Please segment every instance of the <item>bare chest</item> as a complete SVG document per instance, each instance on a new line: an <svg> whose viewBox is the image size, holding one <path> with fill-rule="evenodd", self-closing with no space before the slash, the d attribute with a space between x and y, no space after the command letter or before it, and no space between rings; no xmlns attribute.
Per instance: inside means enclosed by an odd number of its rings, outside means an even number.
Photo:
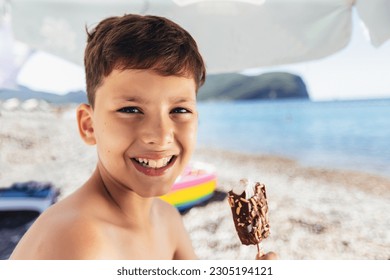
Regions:
<svg viewBox="0 0 390 280"><path fill-rule="evenodd" d="M107 228L105 234L107 242L103 246L107 253L107 259L132 259L136 260L159 259L172 259L175 251L175 238L172 233L170 233L166 230L159 231L159 230L155 228L146 230L117 228L111 228L109 231Z"/></svg>

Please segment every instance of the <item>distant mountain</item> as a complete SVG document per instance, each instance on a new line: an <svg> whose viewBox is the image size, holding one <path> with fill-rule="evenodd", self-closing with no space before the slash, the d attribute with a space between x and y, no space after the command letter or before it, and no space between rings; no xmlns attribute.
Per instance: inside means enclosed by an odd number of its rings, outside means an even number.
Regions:
<svg viewBox="0 0 390 280"><path fill-rule="evenodd" d="M198 100L243 100L266 99L274 99L301 98L308 99L309 97L305 84L301 77L293 74L282 72L272 72L254 76L248 76L234 73L228 74L222 74L208 75L204 86L199 89L198 96Z"/></svg>
<svg viewBox="0 0 390 280"><path fill-rule="evenodd" d="M263 74L256 76L248 76L234 73L230 74L222 74L208 75L205 84L200 89L198 93L198 100L245 100L266 99L309 98L305 83L300 76L295 75L283 72L272 72ZM17 98L22 101L33 98L36 99L41 99L53 104L74 103L87 103L86 93L83 91L71 92L65 95L59 95L46 92L34 91L24 87L20 87L16 90L4 89L0 89L0 100L5 100L11 98Z"/></svg>
<svg viewBox="0 0 390 280"><path fill-rule="evenodd" d="M86 92L82 91L71 92L65 95L59 95L51 93L36 91L31 90L25 87L20 87L14 90L8 89L0 89L0 100L4 100L12 98L16 98L22 101L28 100L29 99L33 99L44 100L50 103L58 104L71 103L83 103L87 102Z"/></svg>

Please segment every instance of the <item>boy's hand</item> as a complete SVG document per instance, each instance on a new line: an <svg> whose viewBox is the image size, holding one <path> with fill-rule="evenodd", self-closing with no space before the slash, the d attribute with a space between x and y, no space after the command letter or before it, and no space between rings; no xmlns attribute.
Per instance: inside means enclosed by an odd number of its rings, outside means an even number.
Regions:
<svg viewBox="0 0 390 280"><path fill-rule="evenodd" d="M258 253L256 256L256 260L276 260L278 259L278 255L275 253L271 251L266 254L261 255L261 257Z"/></svg>

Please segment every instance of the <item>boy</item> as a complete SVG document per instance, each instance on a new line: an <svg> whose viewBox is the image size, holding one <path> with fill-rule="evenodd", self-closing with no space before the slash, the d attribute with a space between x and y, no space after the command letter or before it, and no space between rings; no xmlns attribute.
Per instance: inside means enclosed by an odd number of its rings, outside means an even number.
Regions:
<svg viewBox="0 0 390 280"><path fill-rule="evenodd" d="M153 16L126 15L122 17L112 17L104 20L89 34L85 54L85 63L88 99L89 103L80 105L77 110L77 120L81 137L89 145L96 145L98 154L97 168L88 181L74 193L51 207L40 216L21 240L11 256L13 259L196 259L189 237L175 208L156 197L166 194L189 161L195 146L198 119L196 105L196 92L205 81L205 66L192 37L178 25L164 18Z"/></svg>

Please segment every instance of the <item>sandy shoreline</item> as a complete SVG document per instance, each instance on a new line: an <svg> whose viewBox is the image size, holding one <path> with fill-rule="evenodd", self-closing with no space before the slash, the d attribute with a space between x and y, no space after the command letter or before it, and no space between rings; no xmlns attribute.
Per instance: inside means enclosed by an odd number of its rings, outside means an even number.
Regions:
<svg viewBox="0 0 390 280"><path fill-rule="evenodd" d="M350 172L303 167L292 160L271 156L256 156L198 148L193 159L207 162L215 165L218 176L218 186L216 194L210 202L202 206L193 208L182 216L189 232L196 252L200 259L254 259L256 247L241 246L235 231L225 194L241 177L266 183L270 210L271 236L264 243L264 248L278 253L282 259L390 259L390 219L387 214L390 210L390 179L360 172ZM13 183L32 180L53 182L61 191L61 198L72 192L84 182L95 168L96 156L94 147L86 146L79 138L75 121L74 107L53 109L33 112L24 111L20 109L10 111L0 110L0 187L6 187Z"/></svg>
<svg viewBox="0 0 390 280"><path fill-rule="evenodd" d="M334 171L301 167L294 161L278 157L262 156L252 156L223 151L199 150L195 157L201 160L208 160L217 167L219 181L218 188L223 191L227 191L242 177L263 182L267 185L270 210L271 236L264 243L265 249L274 250L280 254L281 259L390 259L390 221L387 214L390 209L390 180L377 176L352 172ZM250 259L253 254L254 248L249 249L236 243L234 249L224 250L232 244L231 240L237 240L236 236L230 233L234 232L227 215L223 215L224 223L220 232L210 235L209 242L218 244L221 248L221 254L214 258L238 258ZM219 207L215 206L215 212L225 211L227 201L221 201ZM198 213L189 215L201 215L202 209L196 209ZM195 248L201 246L203 240L199 240L199 244L195 243ZM229 233L225 238L219 238L219 234L223 235ZM191 218L185 217L188 221L191 225ZM209 215L211 224L214 217ZM188 229L194 232L196 227ZM207 254L205 249L208 259L213 257ZM213 236L217 236L213 242Z"/></svg>

